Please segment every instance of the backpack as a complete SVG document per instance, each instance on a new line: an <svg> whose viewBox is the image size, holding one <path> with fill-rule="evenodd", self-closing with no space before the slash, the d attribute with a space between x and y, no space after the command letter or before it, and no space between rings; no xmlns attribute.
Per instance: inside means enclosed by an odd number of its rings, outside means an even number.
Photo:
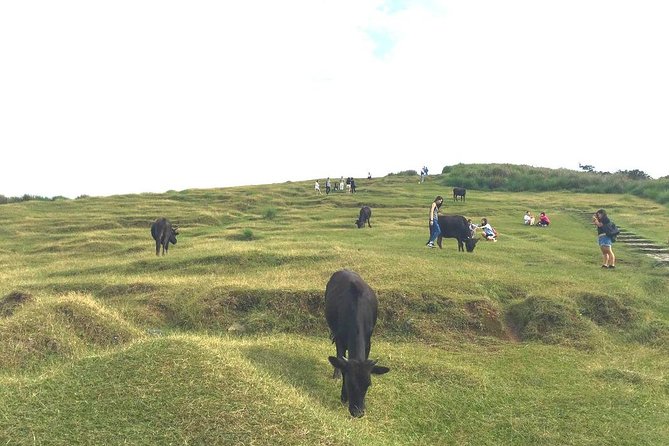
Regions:
<svg viewBox="0 0 669 446"><path fill-rule="evenodd" d="M619 228L611 221L604 228L606 235L610 238L612 242L615 242L617 237L620 233L621 232Z"/></svg>

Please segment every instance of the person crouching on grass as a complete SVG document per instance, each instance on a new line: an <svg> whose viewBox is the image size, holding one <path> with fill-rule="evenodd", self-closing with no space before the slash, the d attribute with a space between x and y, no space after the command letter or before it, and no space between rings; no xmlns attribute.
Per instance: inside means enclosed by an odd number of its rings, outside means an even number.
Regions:
<svg viewBox="0 0 669 446"><path fill-rule="evenodd" d="M486 240L496 242L497 240L497 232L488 221L487 218L482 218L480 227L483 233L483 235Z"/></svg>

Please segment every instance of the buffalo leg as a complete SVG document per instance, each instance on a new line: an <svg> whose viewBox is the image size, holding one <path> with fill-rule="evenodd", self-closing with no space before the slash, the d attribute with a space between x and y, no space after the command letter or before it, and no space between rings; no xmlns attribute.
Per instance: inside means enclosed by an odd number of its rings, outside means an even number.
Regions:
<svg viewBox="0 0 669 446"><path fill-rule="evenodd" d="M348 394L346 390L346 375L342 373L342 385L341 394L340 398L342 403L346 403L348 400Z"/></svg>
<svg viewBox="0 0 669 446"><path fill-rule="evenodd" d="M344 358L346 354L346 348L342 341L340 341L336 339L335 341L336 347L336 356L339 358ZM336 367L334 369L333 375L333 379L339 379L343 375L340 369Z"/></svg>

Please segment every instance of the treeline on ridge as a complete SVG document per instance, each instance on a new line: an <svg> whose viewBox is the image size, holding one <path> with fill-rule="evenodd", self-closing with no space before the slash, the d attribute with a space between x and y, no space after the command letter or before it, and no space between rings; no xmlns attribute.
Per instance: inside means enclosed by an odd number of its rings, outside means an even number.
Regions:
<svg viewBox="0 0 669 446"><path fill-rule="evenodd" d="M525 165L501 164L458 164L443 167L441 181L446 186L456 186L480 190L493 190L514 192L529 191L539 192L554 191L570 191L583 193L622 194L631 194L663 204L669 204L669 175L658 179L652 179L642 172L638 171L599 172L592 170L581 172L568 169L560 169L542 168Z"/></svg>

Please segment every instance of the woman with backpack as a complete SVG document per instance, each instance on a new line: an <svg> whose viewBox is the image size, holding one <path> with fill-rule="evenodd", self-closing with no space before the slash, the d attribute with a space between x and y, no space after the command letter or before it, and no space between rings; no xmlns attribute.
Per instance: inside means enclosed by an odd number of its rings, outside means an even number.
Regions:
<svg viewBox="0 0 669 446"><path fill-rule="evenodd" d="M612 225L612 223L604 209L600 209L593 215L592 222L597 227L598 243L603 256L603 263L601 267L611 269L615 268L615 255L613 252L612 247L613 241L611 236L607 233L607 229Z"/></svg>

